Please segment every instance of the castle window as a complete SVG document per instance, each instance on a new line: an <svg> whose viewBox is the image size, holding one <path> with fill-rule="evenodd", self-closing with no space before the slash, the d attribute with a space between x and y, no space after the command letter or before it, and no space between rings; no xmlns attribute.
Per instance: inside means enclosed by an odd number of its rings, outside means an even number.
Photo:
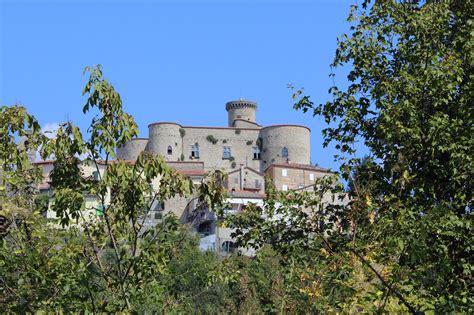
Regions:
<svg viewBox="0 0 474 315"><path fill-rule="evenodd" d="M314 174L312 173L310 173L309 176L310 181L314 181Z"/></svg>
<svg viewBox="0 0 474 315"><path fill-rule="evenodd" d="M261 183L259 179L255 179L255 188L260 189L261 187Z"/></svg>
<svg viewBox="0 0 474 315"><path fill-rule="evenodd" d="M282 169L282 177L287 177L288 175L287 169Z"/></svg>
<svg viewBox="0 0 474 315"><path fill-rule="evenodd" d="M231 148L226 146L224 146L223 149L223 159L230 159L231 157Z"/></svg>
<svg viewBox="0 0 474 315"><path fill-rule="evenodd" d="M284 158L288 158L289 154L288 149L287 147L283 147L282 149L281 156Z"/></svg>
<svg viewBox="0 0 474 315"><path fill-rule="evenodd" d="M282 190L284 191L288 191L288 185L284 184L282 186Z"/></svg>
<svg viewBox="0 0 474 315"><path fill-rule="evenodd" d="M261 152L259 147L253 147L253 159L260 160L261 156Z"/></svg>
<svg viewBox="0 0 474 315"><path fill-rule="evenodd" d="M167 150L167 154L170 155L172 154L172 147L170 146L168 146Z"/></svg>
<svg viewBox="0 0 474 315"><path fill-rule="evenodd" d="M193 145L192 144L191 151L191 157L194 158L199 158L199 145L197 144Z"/></svg>

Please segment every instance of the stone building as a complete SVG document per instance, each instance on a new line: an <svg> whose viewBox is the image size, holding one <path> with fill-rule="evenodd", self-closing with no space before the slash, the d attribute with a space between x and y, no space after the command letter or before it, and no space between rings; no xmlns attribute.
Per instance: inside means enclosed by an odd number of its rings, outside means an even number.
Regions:
<svg viewBox="0 0 474 315"><path fill-rule="evenodd" d="M262 126L256 122L257 103L241 99L227 103L225 107L228 114L228 126L222 127L185 126L175 122L156 122L148 125L148 137L133 139L117 150L117 159L126 160L133 163L141 152L145 151L155 155L161 155L170 166L198 184L208 171L219 170L227 173L227 182L223 184L229 191L229 202L232 206L228 213L242 210L248 202L262 204L265 197L265 176L270 179L278 190L304 190L312 188L316 179L330 173L327 169L311 165L310 156L310 128L294 124ZM217 228L215 216L193 198L177 197L156 205L146 220L146 224L151 225L158 223L164 213L173 212L184 223L191 223L202 237L201 247L208 249L212 247L218 252L225 253L234 249L229 229ZM52 162L39 162L48 176ZM89 200L87 207L94 213L94 200ZM83 165L86 173L92 172L87 165Z"/></svg>
<svg viewBox="0 0 474 315"><path fill-rule="evenodd" d="M222 127L185 126L175 122L156 122L148 125L148 138L136 138L117 149L117 159L135 160L143 150L155 155L161 155L169 164L183 174L197 180L203 177L207 171L221 170L228 174L225 185L230 193L229 202L232 206L231 212L240 211L249 202L261 204L265 196L265 176L271 179L276 188L280 190L304 190L312 188L316 179L330 173L327 169L311 165L310 156L310 129L305 126L292 124L263 126L256 121L257 105L254 101L240 100L228 102L225 107L228 115L228 126ZM176 213L183 222L190 222L202 237L201 247L206 249L213 248L224 254L235 249L228 229L216 227L216 216L201 205L196 204L195 200L173 200L165 201L162 211Z"/></svg>
<svg viewBox="0 0 474 315"><path fill-rule="evenodd" d="M243 182L237 186L240 190L247 188L263 187L263 176L271 171L278 189L292 189L297 187L310 185L314 178L327 174L328 170L311 165L310 156L310 128L300 125L279 125L261 126L256 122L257 103L244 100L227 102L226 107L228 114L228 127L220 127L184 126L174 122L159 122L151 123L148 127L148 138L139 138L133 139L117 150L117 159L130 160L135 160L142 151L146 151L154 155L160 155L173 166L183 171L187 170L188 163L195 162L201 162L199 169L204 172L217 169L225 171L230 175L237 173ZM288 168L287 182L281 180L274 174L275 170ZM239 171L241 167L245 167L245 174L253 178L243 178ZM231 176L231 187L236 180L235 176Z"/></svg>
<svg viewBox="0 0 474 315"><path fill-rule="evenodd" d="M277 163L292 163L306 165L310 165L310 128L299 125L281 125L261 126L256 121L257 104L249 101L240 100L226 103L226 109L228 113L228 127L220 127L183 126L173 122L156 122L149 125L148 138L136 138L117 150L118 158L126 160L135 160L140 152L146 151L156 155L162 155L166 160L176 162L203 161L205 170L222 169L229 171L236 169L240 164L262 172L271 165Z"/></svg>

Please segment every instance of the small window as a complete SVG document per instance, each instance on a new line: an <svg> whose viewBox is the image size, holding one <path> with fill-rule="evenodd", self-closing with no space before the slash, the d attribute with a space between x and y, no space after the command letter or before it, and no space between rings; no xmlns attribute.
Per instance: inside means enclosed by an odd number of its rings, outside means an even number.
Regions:
<svg viewBox="0 0 474 315"><path fill-rule="evenodd" d="M226 241L222 243L221 247L221 251L228 253L232 253L235 252L236 248L236 244L234 242L230 241Z"/></svg>
<svg viewBox="0 0 474 315"><path fill-rule="evenodd" d="M193 145L192 144L191 153L191 157L194 158L199 158L199 145L197 144Z"/></svg>
<svg viewBox="0 0 474 315"><path fill-rule="evenodd" d="M262 159L261 158L261 152L259 147L253 147L253 159L258 160Z"/></svg>
<svg viewBox="0 0 474 315"><path fill-rule="evenodd" d="M287 169L282 169L282 175L283 177L287 177L288 174Z"/></svg>
<svg viewBox="0 0 474 315"><path fill-rule="evenodd" d="M165 206L164 202L157 202L155 206L154 211L160 212L165 210Z"/></svg>
<svg viewBox="0 0 474 315"><path fill-rule="evenodd" d="M170 144L167 149L167 153L168 155L172 155L172 147Z"/></svg>
<svg viewBox="0 0 474 315"><path fill-rule="evenodd" d="M255 179L255 188L260 189L261 188L261 184L259 179Z"/></svg>
<svg viewBox="0 0 474 315"><path fill-rule="evenodd" d="M289 154L288 149L287 147L283 147L282 149L281 156L284 158L288 158Z"/></svg>
<svg viewBox="0 0 474 315"><path fill-rule="evenodd" d="M223 149L223 159L230 159L231 157L231 148L226 146L224 146Z"/></svg>
<svg viewBox="0 0 474 315"><path fill-rule="evenodd" d="M310 181L314 181L314 174L312 173L310 173L309 176Z"/></svg>
<svg viewBox="0 0 474 315"><path fill-rule="evenodd" d="M284 184L282 186L282 190L284 191L288 191L288 185Z"/></svg>

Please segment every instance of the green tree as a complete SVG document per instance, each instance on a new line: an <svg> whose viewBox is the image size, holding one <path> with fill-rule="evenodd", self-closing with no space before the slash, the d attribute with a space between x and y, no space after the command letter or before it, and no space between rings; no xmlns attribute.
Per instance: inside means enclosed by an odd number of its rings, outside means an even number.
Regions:
<svg viewBox="0 0 474 315"><path fill-rule="evenodd" d="M318 182L313 193L296 195L291 192L267 201L264 211L254 208L248 214L235 218L243 244L260 244L269 241L280 254L297 259L298 265L309 259L305 252L315 254L321 258L312 270L321 285L321 296L315 303L322 310L351 311L472 312L474 303L472 296L472 206L474 186L473 162L474 134L472 97L473 85L473 1L365 1L352 7L348 20L352 25L350 35L344 35L339 42L332 68L349 65L348 88L330 87L332 101L316 105L302 90L295 91L296 108L324 118L329 126L323 131L325 147L333 142L340 151L341 176L350 183L347 193L351 200L345 205L327 204L317 195L328 194L331 184ZM369 158L364 161L357 157L357 143L362 143L369 151ZM334 190L327 195L343 196ZM264 220L263 216L271 216L273 220Z"/></svg>
<svg viewBox="0 0 474 315"><path fill-rule="evenodd" d="M159 157L141 154L135 163L114 160L115 149L138 134L133 117L123 112L120 96L102 75L101 66L86 69L90 76L83 93L88 96L83 112L97 110L88 131L90 138L86 140L79 129L70 122L61 125L55 138L49 139L42 135L37 121L21 107L2 107L0 137L2 169L0 173L0 213L2 221L2 247L0 253L1 311L29 312L78 311L105 312L136 311L142 309L144 302L153 300L154 310L165 309L168 295L167 291L166 275L173 272L173 256L182 239L178 219L172 215L165 216L159 225L144 229L145 217L155 204L177 195L185 196L196 190L191 181L180 176ZM57 221L46 221L42 214L44 205L36 187L42 181L40 169L29 162L27 153L40 149L43 157L54 156L54 168L50 175L53 193L49 208L56 214ZM222 189L218 189L212 178L201 186L200 193L201 199L218 200ZM86 209L85 196L93 196L99 203L103 215L90 217L92 209ZM97 177L84 175L82 165L89 165L97 170Z"/></svg>

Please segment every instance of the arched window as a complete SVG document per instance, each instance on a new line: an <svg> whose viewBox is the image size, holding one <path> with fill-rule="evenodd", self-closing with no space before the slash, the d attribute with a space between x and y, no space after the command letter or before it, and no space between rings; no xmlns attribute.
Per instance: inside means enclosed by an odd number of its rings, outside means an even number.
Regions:
<svg viewBox="0 0 474 315"><path fill-rule="evenodd" d="M191 158L194 159L198 159L200 155L199 154L199 145L197 143L194 145L192 145L191 150Z"/></svg>
<svg viewBox="0 0 474 315"><path fill-rule="evenodd" d="M288 149L287 147L283 147L282 149L282 153L281 154L283 158L288 158L289 154Z"/></svg>
<svg viewBox="0 0 474 315"><path fill-rule="evenodd" d="M172 154L172 147L170 144L167 148L167 154L170 155Z"/></svg>

